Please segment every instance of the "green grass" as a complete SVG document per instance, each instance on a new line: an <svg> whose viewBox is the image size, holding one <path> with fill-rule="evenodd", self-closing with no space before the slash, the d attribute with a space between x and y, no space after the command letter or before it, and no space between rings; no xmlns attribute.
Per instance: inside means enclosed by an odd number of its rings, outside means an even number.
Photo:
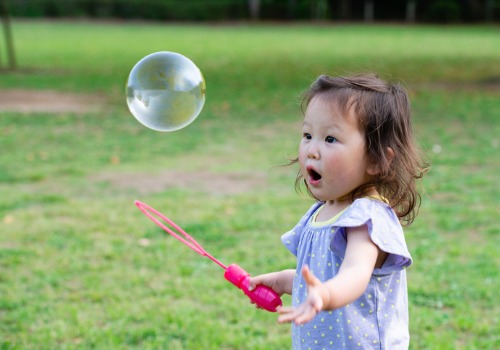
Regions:
<svg viewBox="0 0 500 350"><path fill-rule="evenodd" d="M497 220L499 206L500 84L500 31L498 27L357 26L153 25L13 21L19 71L0 73L0 89L26 89L98 94L107 98L106 109L99 113L28 114L0 112L0 349L284 349L290 347L289 327L276 324L275 315L253 309L242 294L223 279L222 270L162 233L137 210L132 202L138 198L170 216L226 264L236 262L253 274L291 267L295 263L278 238L298 220L312 201L293 192L295 169L278 167L295 154L300 124L299 94L317 75L372 71L406 82L412 95L416 135L433 166L424 182L425 194L419 217L405 233L415 264L409 271L412 349L499 349L499 227ZM207 83L207 102L201 115L191 126L174 133L157 133L140 126L125 108L124 83L131 68L142 56L162 49L186 54L203 70Z"/></svg>

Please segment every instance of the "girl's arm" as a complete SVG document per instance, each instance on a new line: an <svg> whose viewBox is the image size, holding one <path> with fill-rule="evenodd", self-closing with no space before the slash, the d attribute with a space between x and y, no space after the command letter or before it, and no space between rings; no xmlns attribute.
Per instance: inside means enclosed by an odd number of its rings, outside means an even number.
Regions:
<svg viewBox="0 0 500 350"><path fill-rule="evenodd" d="M297 324L302 324L308 322L319 312L323 310L330 310L342 307L358 299L365 291L367 287L375 266L384 262L381 258L385 259L386 253L382 252L370 239L366 225L354 228L349 228L347 232L347 244L345 256L338 274L334 278L323 283L313 275L307 267L304 267L302 271L303 276L308 286L308 295L306 301L296 308L281 308L277 311L281 314L278 320L280 322L294 322Z"/></svg>
<svg viewBox="0 0 500 350"><path fill-rule="evenodd" d="M285 270L261 275L257 276L251 278L249 284L249 291L253 290L257 285L264 285L272 289L279 295L287 294L291 294L292 292L293 281L296 271L292 269L288 269L290 270Z"/></svg>

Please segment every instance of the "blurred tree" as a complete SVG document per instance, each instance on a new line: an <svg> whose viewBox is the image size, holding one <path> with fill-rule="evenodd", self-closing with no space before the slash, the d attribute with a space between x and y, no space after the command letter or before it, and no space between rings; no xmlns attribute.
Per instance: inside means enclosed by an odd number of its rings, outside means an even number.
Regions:
<svg viewBox="0 0 500 350"><path fill-rule="evenodd" d="M297 0L288 0L288 19L292 19L291 20L295 19L297 6Z"/></svg>
<svg viewBox="0 0 500 350"><path fill-rule="evenodd" d="M457 0L437 0L431 3L429 10L429 13L431 21L448 23L451 22L458 22L461 18L461 13L462 9L461 6L461 2Z"/></svg>
<svg viewBox="0 0 500 350"><path fill-rule="evenodd" d="M499 7L500 7L500 1L496 0L486 0L484 7L484 19L488 22L494 21L495 17L495 9Z"/></svg>
<svg viewBox="0 0 500 350"><path fill-rule="evenodd" d="M351 19L351 9L350 4L351 6L350 0L340 0L340 2L339 15L340 19L346 20Z"/></svg>
<svg viewBox="0 0 500 350"><path fill-rule="evenodd" d="M6 47L8 64L8 68L12 70L16 69L16 62L12 34L10 23L10 16L8 7L7 0L0 0L0 16L2 21L5 38Z"/></svg>
<svg viewBox="0 0 500 350"><path fill-rule="evenodd" d="M328 11L328 2L325 0L311 0L310 3L311 14L311 18L318 20L322 20L326 19Z"/></svg>
<svg viewBox="0 0 500 350"><path fill-rule="evenodd" d="M374 21L374 1L372 0L365 0L364 3L364 19L366 22L370 22Z"/></svg>
<svg viewBox="0 0 500 350"><path fill-rule="evenodd" d="M259 19L260 15L260 0L248 0L249 11L251 19L255 20Z"/></svg>
<svg viewBox="0 0 500 350"><path fill-rule="evenodd" d="M408 0L406 6L406 21L411 23L415 22L416 18L416 0Z"/></svg>
<svg viewBox="0 0 500 350"><path fill-rule="evenodd" d="M477 21L479 20L483 20L483 17L482 19L484 13L483 9L486 5L484 0L462 0L460 4L466 8L466 10L463 17L467 20ZM485 6L482 5L484 4Z"/></svg>
<svg viewBox="0 0 500 350"><path fill-rule="evenodd" d="M386 21L429 22L443 23L448 22L466 22L499 21L500 0L10 0L0 0L0 5L9 3L9 13L14 17L99 18L141 19L163 21L209 21L250 19L254 20L301 20Z"/></svg>

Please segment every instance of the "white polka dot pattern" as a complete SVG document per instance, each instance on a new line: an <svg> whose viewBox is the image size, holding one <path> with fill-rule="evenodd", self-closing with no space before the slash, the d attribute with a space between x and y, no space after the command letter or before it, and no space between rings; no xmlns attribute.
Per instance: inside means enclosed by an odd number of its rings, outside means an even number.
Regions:
<svg viewBox="0 0 500 350"><path fill-rule="evenodd" d="M389 254L382 268L375 269L365 293L356 301L340 309L319 313L314 320L304 325L292 325L292 344L294 349L407 349L409 340L408 329L408 312L405 268L412 264L411 257L407 249L402 229L397 218L391 208L381 201L364 198L355 201L335 222L322 226L316 222L311 226L311 218L322 203L315 203L299 222L295 228L282 236L282 241L287 248L297 256L297 271L307 264L316 277L323 281L333 278L338 272L345 254L346 242L346 228L360 226L366 224L372 241ZM307 286L300 274L295 274L292 296L292 306L298 306L307 296Z"/></svg>

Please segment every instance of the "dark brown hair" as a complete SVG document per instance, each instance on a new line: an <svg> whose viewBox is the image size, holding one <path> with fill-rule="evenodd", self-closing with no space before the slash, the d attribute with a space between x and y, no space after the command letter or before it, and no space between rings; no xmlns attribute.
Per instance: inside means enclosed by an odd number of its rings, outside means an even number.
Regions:
<svg viewBox="0 0 500 350"><path fill-rule="evenodd" d="M428 167L415 143L411 123L411 112L409 98L405 89L400 85L386 82L373 74L346 77L332 77L323 75L317 78L310 87L303 95L302 104L303 112L314 97L321 96L339 107L345 116L352 109L361 129L365 134L366 154L370 162L378 167L378 174L374 176L372 181L353 190L350 195L352 200L364 196L368 188L375 187L380 195L386 198L395 211L403 225L411 224L418 212L421 200L416 184L416 180L422 178ZM304 178L300 171L295 182L298 189ZM394 151L394 156L391 160L387 155L388 146ZM299 160L295 158L294 163Z"/></svg>

